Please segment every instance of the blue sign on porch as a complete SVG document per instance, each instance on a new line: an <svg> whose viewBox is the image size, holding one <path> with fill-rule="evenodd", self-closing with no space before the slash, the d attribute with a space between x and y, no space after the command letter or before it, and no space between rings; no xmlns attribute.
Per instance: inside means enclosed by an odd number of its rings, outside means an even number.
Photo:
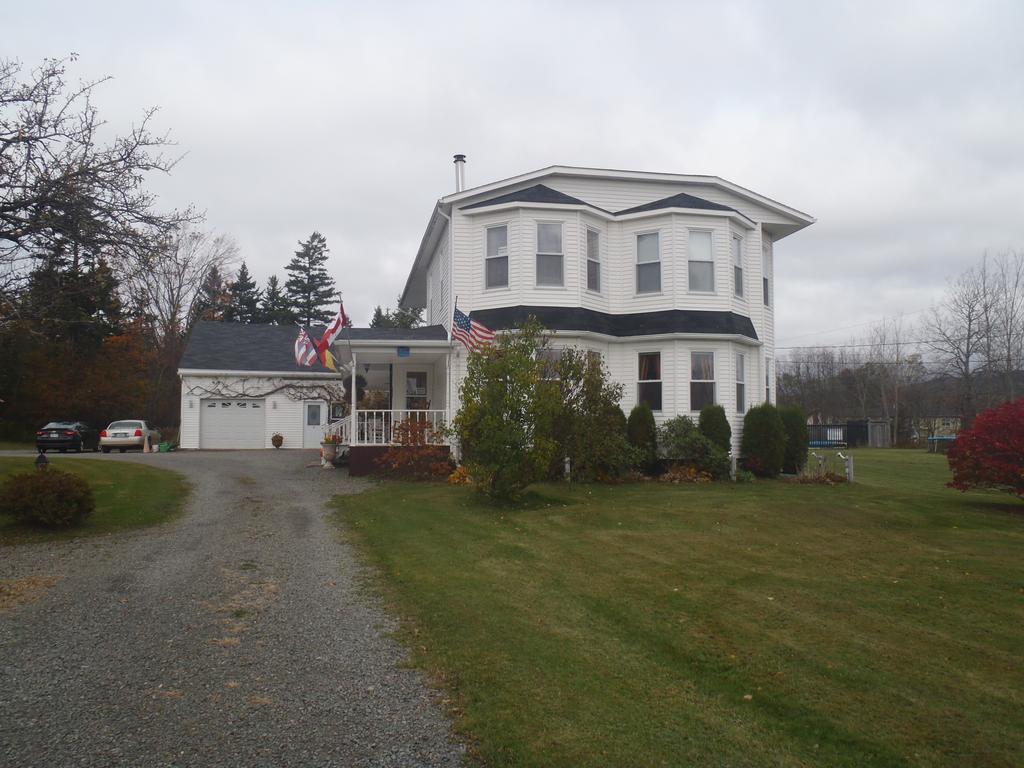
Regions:
<svg viewBox="0 0 1024 768"><path fill-rule="evenodd" d="M397 355L399 358L408 357L410 356L410 348L407 346L398 346L397 349Z"/></svg>

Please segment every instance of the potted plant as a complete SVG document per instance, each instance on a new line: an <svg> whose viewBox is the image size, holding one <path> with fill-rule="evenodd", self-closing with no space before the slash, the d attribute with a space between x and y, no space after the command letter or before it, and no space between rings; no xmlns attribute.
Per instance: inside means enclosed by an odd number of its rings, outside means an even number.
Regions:
<svg viewBox="0 0 1024 768"><path fill-rule="evenodd" d="M341 441L339 435L335 434L326 435L321 443L322 449L322 454L324 461L329 462L333 464L337 458L337 451Z"/></svg>
<svg viewBox="0 0 1024 768"><path fill-rule="evenodd" d="M282 447L284 439L282 434L278 433L274 433L271 438L272 445L275 449L279 449Z"/></svg>

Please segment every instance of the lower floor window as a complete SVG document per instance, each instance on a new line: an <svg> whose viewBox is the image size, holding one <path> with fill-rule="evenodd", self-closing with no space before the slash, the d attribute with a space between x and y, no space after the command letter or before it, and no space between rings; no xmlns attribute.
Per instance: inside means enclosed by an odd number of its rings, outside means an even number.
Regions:
<svg viewBox="0 0 1024 768"><path fill-rule="evenodd" d="M736 371L735 375L736 381L736 411L741 414L745 412L745 355L737 353L736 358Z"/></svg>
<svg viewBox="0 0 1024 768"><path fill-rule="evenodd" d="M662 387L660 357L660 353L639 353L638 358L638 402L648 404L652 411L658 412L662 410Z"/></svg>
<svg viewBox="0 0 1024 768"><path fill-rule="evenodd" d="M715 404L714 352L691 352L690 406L692 411L699 411L705 406Z"/></svg>

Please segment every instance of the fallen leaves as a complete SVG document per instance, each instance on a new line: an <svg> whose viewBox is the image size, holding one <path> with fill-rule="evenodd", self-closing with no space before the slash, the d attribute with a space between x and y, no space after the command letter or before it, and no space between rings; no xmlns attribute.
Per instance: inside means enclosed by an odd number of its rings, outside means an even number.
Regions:
<svg viewBox="0 0 1024 768"><path fill-rule="evenodd" d="M60 578L48 576L33 576L14 579L0 579L0 612L8 611L22 605L34 602L42 597L45 592L57 584Z"/></svg>

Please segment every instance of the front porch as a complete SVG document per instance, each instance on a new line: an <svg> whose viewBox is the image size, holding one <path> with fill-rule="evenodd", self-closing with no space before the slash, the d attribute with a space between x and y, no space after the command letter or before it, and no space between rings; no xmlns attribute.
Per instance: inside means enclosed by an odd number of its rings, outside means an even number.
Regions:
<svg viewBox="0 0 1024 768"><path fill-rule="evenodd" d="M331 403L324 431L325 438L339 445L339 451L348 452L351 463L363 464L359 459L382 454L389 446L427 443L448 446L444 431L450 420L450 357L452 349L446 338L415 338L418 330L389 329L394 339L360 338L363 331L384 329L349 329L353 338L338 338L332 351L342 371L344 401Z"/></svg>

